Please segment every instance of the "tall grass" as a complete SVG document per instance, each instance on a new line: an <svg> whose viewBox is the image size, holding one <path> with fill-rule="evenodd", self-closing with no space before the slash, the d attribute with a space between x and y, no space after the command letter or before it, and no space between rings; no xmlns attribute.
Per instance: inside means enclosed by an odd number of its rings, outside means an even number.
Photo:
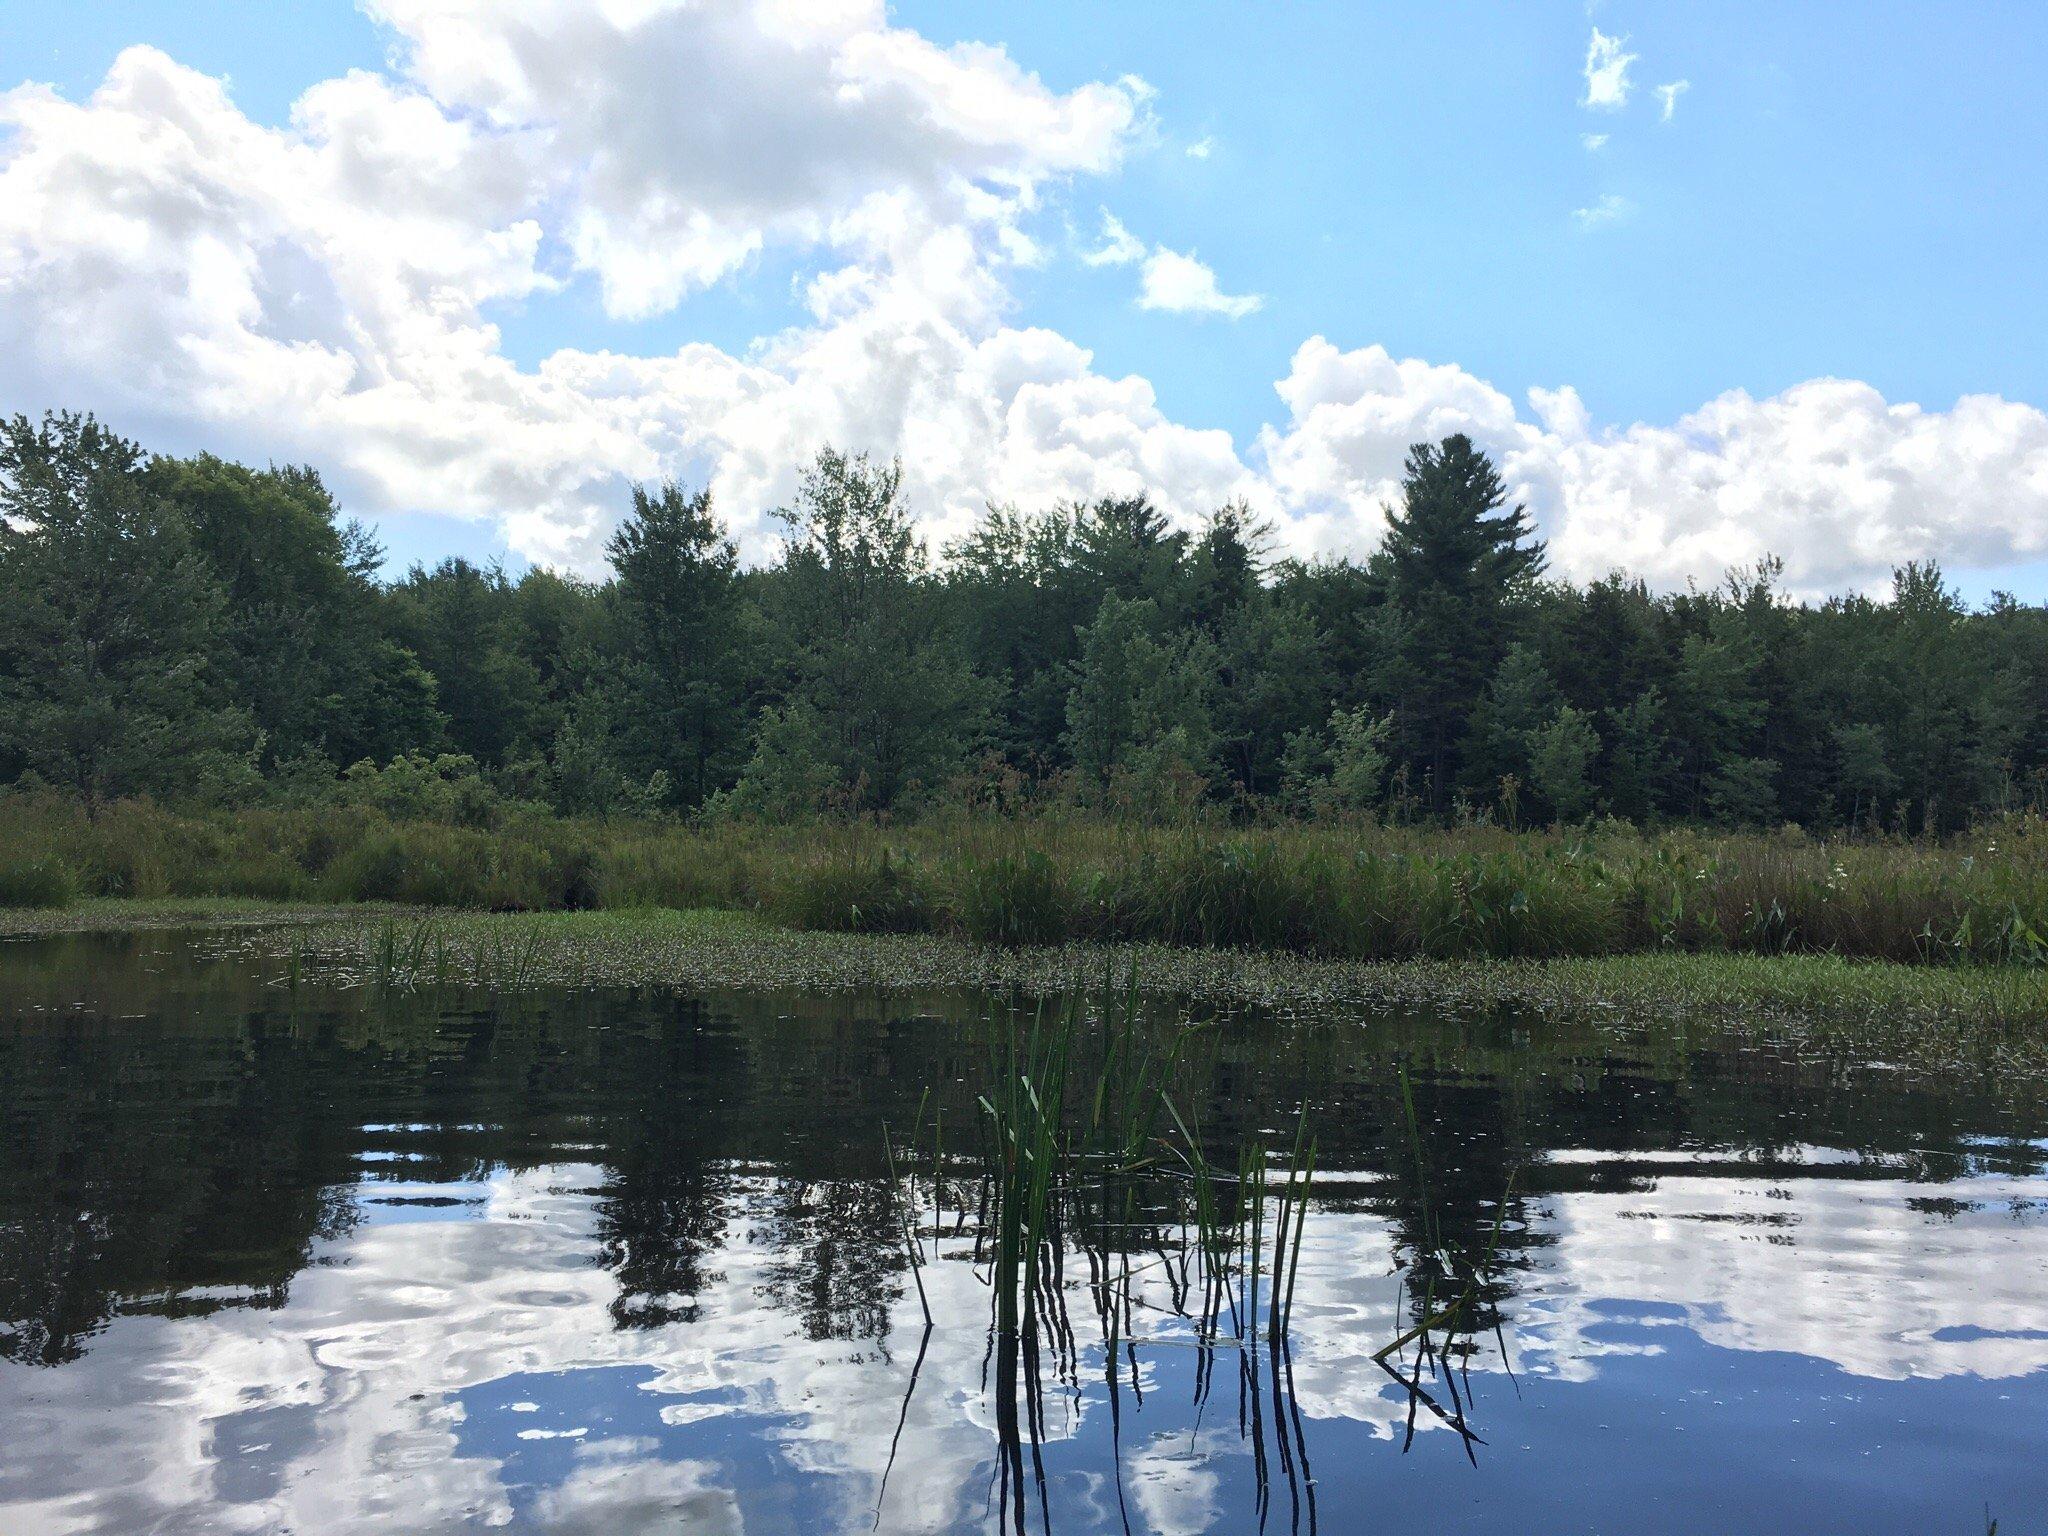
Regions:
<svg viewBox="0 0 2048 1536"><path fill-rule="evenodd" d="M1269 949L1345 959L1556 957L1648 952L1809 953L1910 962L2048 963L2048 820L2024 816L1946 843L1816 839L1793 830L1771 835L1647 834L1619 825L1565 834L1298 824L1255 829L1153 828L1074 818L947 817L907 826L690 827L658 822L514 820L492 830L392 819L367 806L186 816L138 801L106 808L96 819L52 795L0 794L0 872L42 860L85 896L228 896L516 910L658 907L756 910L792 928L944 934L995 944L1131 941Z"/></svg>

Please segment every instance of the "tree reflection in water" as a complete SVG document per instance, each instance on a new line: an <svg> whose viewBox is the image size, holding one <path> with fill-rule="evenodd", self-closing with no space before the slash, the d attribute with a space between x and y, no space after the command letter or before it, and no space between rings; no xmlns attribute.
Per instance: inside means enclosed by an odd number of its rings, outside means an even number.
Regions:
<svg viewBox="0 0 2048 1536"><path fill-rule="evenodd" d="M1012 1528L1054 1521L1101 1451L1109 1529L1158 1527L1140 1496L1161 1462L1161 1406L1207 1470L1248 1480L1216 1499L1291 1530L1338 1524L1318 1482L1352 1472L1343 1432L1365 1422L1498 1464L1512 1368L1552 1382L1588 1377L1585 1339L1701 1297L1699 1333L1718 1350L1837 1363L1869 1380L1969 1376L1980 1359L2024 1381L2043 1325L2020 1278L2048 1149L2038 1095L2010 1084L1862 1069L1841 1054L1625 1037L1587 1025L1418 1017L1302 1021L1147 1003L1073 1030L1057 1112L989 1089L1033 1077L1033 1004L966 993L906 996L540 991L519 997L285 985L278 966L189 939L159 936L9 945L0 997L0 1363L17 1399L31 1378L89 1377L118 1318L200 1319L291 1308L295 1290L399 1219L484 1218L494 1189L569 1181L577 1215L550 1234L551 1258L597 1280L597 1337L569 1342L644 1379L650 1352L713 1349L726 1328L838 1345L887 1386L861 1506L888 1529L935 1474L904 1472L932 1425L914 1398L965 1391L987 1407L988 1501ZM1839 1266L1877 1289L1775 1331L1706 1288L1837 1259L1811 1227L1831 1212L1851 1246L1874 1224L1890 1247ZM1304 1311L1272 1329L1282 1225L1310 1249ZM1948 1293L1931 1286L1992 1198L2011 1210ZM1303 1119L1317 1155L1305 1222L1281 1211ZM1037 1160L1013 1155L1055 1126L1071 1178L1035 1191ZM226 1415L203 1442L225 1448L265 1442L270 1421ZM971 1350L940 1346L967 1297L976 1335ZM1663 1270L1627 1227L1650 1220L1664 1245ZM1392 1262L1400 1303L1392 1320L1378 1281ZM1997 1306L1942 1301L1977 1283ZM1635 1306L1617 1323L1592 1304L1606 1296ZM938 1333L916 1331L928 1288ZM487 1219L544 1223L540 1206ZM1796 1182L1805 1193L1772 1207L1771 1189ZM1002 1066L1013 1040L1029 1072ZM1263 1177L1238 1155L1264 1148Z"/></svg>

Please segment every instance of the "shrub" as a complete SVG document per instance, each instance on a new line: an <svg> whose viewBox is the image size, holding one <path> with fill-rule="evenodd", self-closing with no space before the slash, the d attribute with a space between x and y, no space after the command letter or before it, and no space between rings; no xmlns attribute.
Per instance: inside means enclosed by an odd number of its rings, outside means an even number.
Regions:
<svg viewBox="0 0 2048 1536"><path fill-rule="evenodd" d="M0 859L0 908L27 909L49 909L67 907L77 896L77 881L69 869L54 857L45 855L37 857Z"/></svg>

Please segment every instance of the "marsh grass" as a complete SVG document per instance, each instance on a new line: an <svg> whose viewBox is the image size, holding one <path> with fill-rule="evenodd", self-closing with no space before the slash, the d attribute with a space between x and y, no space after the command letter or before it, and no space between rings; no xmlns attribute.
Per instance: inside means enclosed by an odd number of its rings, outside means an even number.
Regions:
<svg viewBox="0 0 2048 1536"><path fill-rule="evenodd" d="M789 927L820 931L943 935L1006 946L1125 942L1264 950L1343 960L1535 959L1661 953L1828 955L1909 963L2048 967L2048 821L2025 816L1944 844L1817 840L1795 831L1766 835L1643 834L1619 825L1566 834L1299 824L1253 829L1143 827L1075 818L942 817L908 826L694 827L648 822L509 821L491 830L391 819L364 807L183 815L139 802L106 807L96 818L51 795L0 794L0 870L35 856L87 897L237 897L519 911L711 907L758 912Z"/></svg>
<svg viewBox="0 0 2048 1536"><path fill-rule="evenodd" d="M1188 1030L1146 1022L1135 968L1121 984L1070 990L1056 1002L996 1021L990 1057L975 1095L976 1139L950 1170L955 1187L975 1191L961 1200L959 1231L973 1206L971 1259L989 1291L989 1366L998 1445L999 1503L1006 1529L1025 1529L1027 1490L1035 1486L1045 1515L1046 1394L1051 1386L1078 1392L1084 1349L1068 1300L1070 1292L1088 1296L1115 1436L1123 1391L1138 1391L1138 1348L1162 1332L1183 1334L1197 1348L1196 1403L1207 1401L1219 1355L1235 1360L1241 1430L1254 1445L1261 1510L1268 1496L1268 1440L1298 1508L1314 1509L1305 1438L1293 1399L1290 1329L1316 1151L1304 1112L1283 1148L1248 1136L1226 1161L1176 1104ZM930 1329L934 1319L922 1277L928 1241L937 1253L949 1166L936 1123L922 1182L916 1172L929 1093L906 1142L884 1137L888 1177L898 1196L905 1260ZM1124 1496L1119 1442L1117 1493Z"/></svg>

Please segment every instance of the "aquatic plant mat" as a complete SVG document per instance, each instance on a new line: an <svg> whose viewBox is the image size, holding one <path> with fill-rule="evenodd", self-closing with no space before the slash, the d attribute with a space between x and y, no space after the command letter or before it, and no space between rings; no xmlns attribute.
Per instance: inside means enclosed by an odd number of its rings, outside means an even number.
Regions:
<svg viewBox="0 0 2048 1536"><path fill-rule="evenodd" d="M1815 956L1657 954L1547 960L1360 962L1320 961L1277 953L1155 945L998 947L930 936L794 932L742 913L666 911L503 914L194 902L88 902L63 913L6 915L0 936L213 927L216 947L274 962L278 981L408 988L560 986L852 992L901 997L967 988L1043 997L1099 983L1108 968L1137 975L1139 990L1219 1009L1253 1006L1315 1020L1422 1013L1513 1027L1569 1028L1676 1049L1756 1042L2014 1082L2048 1080L2048 969L2012 966L1913 966Z"/></svg>

